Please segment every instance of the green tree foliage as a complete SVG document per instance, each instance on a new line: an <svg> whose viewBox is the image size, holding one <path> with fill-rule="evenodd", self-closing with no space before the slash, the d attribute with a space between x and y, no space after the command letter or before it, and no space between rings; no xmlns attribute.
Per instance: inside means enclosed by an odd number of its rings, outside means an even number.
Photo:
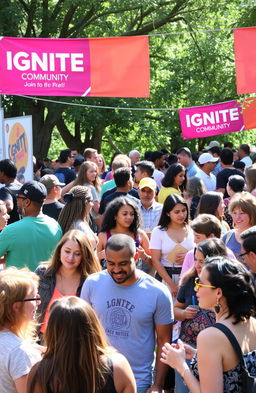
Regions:
<svg viewBox="0 0 256 393"><path fill-rule="evenodd" d="M10 96L4 98L5 115L9 117L24 114L33 114L34 152L37 157L47 156L53 134L54 145L49 152L54 155L58 146L58 132L65 144L70 147L76 147L81 151L88 146L95 147L107 154L116 149L126 152L135 147L143 151L165 147L172 149L185 144L192 148L208 143L207 139L182 141L177 108L215 103L236 98L234 59L233 48L233 34L231 30L222 30L242 26L255 25L256 8L253 2L214 0L116 0L109 1L98 0L2 0L0 18L0 35L10 36L67 38L120 36L150 34L151 95L149 99L93 98L47 97L47 98L71 103L131 108L166 108L166 111L102 109L74 106ZM228 139L238 142L250 137L250 133L229 134ZM215 138L222 141L227 139L226 135ZM155 35L167 32L170 35Z"/></svg>

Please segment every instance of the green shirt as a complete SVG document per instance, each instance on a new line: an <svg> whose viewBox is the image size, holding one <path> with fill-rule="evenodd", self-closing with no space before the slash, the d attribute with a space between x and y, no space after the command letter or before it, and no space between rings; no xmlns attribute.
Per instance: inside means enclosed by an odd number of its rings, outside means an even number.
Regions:
<svg viewBox="0 0 256 393"><path fill-rule="evenodd" d="M6 263L6 267L13 266L20 268L27 266L30 270L34 271L38 267L39 262L48 260L50 257L56 245L62 237L62 230L56 220L46 215L42 215L38 217L26 217L21 220L7 226L0 234L0 256L7 254Z"/></svg>

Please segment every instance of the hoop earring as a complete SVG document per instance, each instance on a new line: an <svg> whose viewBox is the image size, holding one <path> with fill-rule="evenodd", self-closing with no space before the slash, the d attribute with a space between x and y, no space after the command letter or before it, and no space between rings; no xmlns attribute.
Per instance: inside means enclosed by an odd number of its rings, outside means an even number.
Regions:
<svg viewBox="0 0 256 393"><path fill-rule="evenodd" d="M219 302L219 299L217 299L217 302L215 306L214 307L216 313L218 314L220 311L221 306Z"/></svg>

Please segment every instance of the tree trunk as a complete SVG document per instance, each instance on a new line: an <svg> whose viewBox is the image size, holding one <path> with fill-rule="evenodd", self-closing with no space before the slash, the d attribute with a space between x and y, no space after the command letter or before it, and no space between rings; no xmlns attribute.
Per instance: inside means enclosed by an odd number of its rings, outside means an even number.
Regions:
<svg viewBox="0 0 256 393"><path fill-rule="evenodd" d="M42 158L46 157L50 146L51 141L51 137L53 129L60 117L64 109L61 105L56 106L51 104L46 105L41 102L36 102L31 104L30 113L32 114L33 124L33 153L36 158Z"/></svg>

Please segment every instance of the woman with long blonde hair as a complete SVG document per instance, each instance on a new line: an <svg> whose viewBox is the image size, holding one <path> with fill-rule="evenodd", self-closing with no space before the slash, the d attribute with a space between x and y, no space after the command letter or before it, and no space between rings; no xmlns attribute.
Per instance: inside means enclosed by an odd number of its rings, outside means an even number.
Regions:
<svg viewBox="0 0 256 393"><path fill-rule="evenodd" d="M80 296L81 288L88 275L94 273L101 271L101 267L88 238L80 230L71 230L64 235L58 244L54 252L53 256L47 264L45 263L41 264L35 271L40 278L39 287L39 294L42 300L38 309L40 328L40 333L45 333L49 316L49 310L51 305L54 300L66 296L73 295Z"/></svg>
<svg viewBox="0 0 256 393"><path fill-rule="evenodd" d="M61 299L55 301L51 307L49 320L45 338L46 339L47 349L41 362L34 366L30 373L27 393L68 393L72 392L95 393L136 393L135 381L129 364L125 357L114 350L108 347L104 331L96 314L88 303L81 299L72 296Z"/></svg>
<svg viewBox="0 0 256 393"><path fill-rule="evenodd" d="M33 344L35 340L35 318L36 310L39 300L37 293L39 277L26 268L20 269L11 267L0 272L0 360L1 364L0 371L0 389L1 393L25 393L26 390L27 376L33 364L41 359L41 353Z"/></svg>
<svg viewBox="0 0 256 393"><path fill-rule="evenodd" d="M97 164L91 161L84 161L81 165L78 172L77 178L62 189L62 196L63 196L70 191L72 187L80 185L81 186L85 186L89 188L92 194L93 202L93 218L96 218L99 208L99 198L101 182L98 173L98 169Z"/></svg>

